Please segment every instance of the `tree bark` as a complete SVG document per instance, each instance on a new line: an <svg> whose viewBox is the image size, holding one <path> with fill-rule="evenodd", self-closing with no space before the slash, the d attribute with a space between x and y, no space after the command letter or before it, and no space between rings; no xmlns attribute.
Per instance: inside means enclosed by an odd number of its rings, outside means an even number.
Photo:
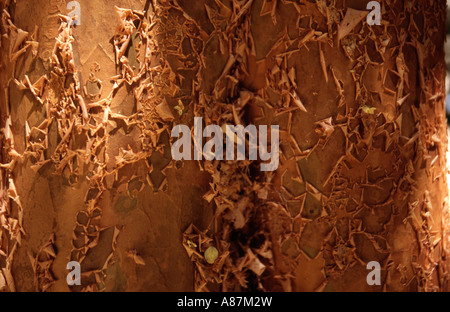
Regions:
<svg viewBox="0 0 450 312"><path fill-rule="evenodd" d="M69 13L65 1L2 1L0 96L2 139L2 205L0 209L0 289L11 291L248 291L448 291L448 235L447 138L444 101L444 76L445 1L382 1L381 26L367 24L366 1L171 0L133 1L80 0L81 25L71 27L63 16ZM194 126L194 117L202 117L205 125L278 125L280 129L280 165L274 173L260 171L261 161L174 161L171 156L171 131L175 125ZM68 261L80 262L82 286L68 287L66 280ZM376 260L381 266L381 285L367 284L368 263ZM215 247L220 254L209 263L204 255L208 247Z"/></svg>

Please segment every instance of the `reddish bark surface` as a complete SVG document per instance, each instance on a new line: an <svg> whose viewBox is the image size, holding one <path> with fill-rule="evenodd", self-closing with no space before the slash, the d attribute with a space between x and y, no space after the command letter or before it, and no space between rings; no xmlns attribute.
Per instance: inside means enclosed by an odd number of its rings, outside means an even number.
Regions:
<svg viewBox="0 0 450 312"><path fill-rule="evenodd" d="M368 26L364 1L237 1L227 0L129 1L81 0L81 25L70 28L58 14L67 14L66 2L18 0L16 4L1 1L2 16L1 37L0 105L2 136L2 205L0 209L0 289L23 291L188 291L192 290L361 291L423 291L448 290L448 218L446 152L447 148L444 79L445 0L412 4L406 1L382 2L382 26ZM202 116L205 124L280 125L280 166L274 173L260 172L260 161L172 161L170 132L175 124L193 125L194 116ZM81 286L67 287L67 261L80 261L83 273ZM382 269L382 286L368 286L366 263L378 260ZM204 251L213 245L220 253L212 265L204 259Z"/></svg>

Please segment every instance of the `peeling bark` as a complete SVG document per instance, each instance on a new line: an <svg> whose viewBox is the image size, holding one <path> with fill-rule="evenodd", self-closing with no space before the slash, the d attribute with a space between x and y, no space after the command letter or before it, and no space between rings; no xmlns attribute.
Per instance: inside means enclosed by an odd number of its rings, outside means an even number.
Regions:
<svg viewBox="0 0 450 312"><path fill-rule="evenodd" d="M64 1L47 1L28 19L31 0L19 0L15 3L2 1L1 41L0 106L2 135L0 231L0 290L69 291L248 291L448 291L448 201L446 156L447 140L444 104L444 64L445 1L418 2L382 1L382 26L368 26L365 6L355 1L179 0L132 1L122 1L80 0L83 16L81 26L70 27ZM173 161L170 152L172 127L183 124L193 127L195 117L202 117L205 125L278 125L280 129L280 167L274 172L260 172L261 161ZM68 288L66 281L68 260L82 263L82 285ZM366 263L378 260L382 269L382 286L368 286Z"/></svg>

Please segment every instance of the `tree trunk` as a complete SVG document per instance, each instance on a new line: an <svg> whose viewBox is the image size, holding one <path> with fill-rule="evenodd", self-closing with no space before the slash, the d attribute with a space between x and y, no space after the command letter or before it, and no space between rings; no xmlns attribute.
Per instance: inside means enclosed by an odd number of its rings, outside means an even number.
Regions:
<svg viewBox="0 0 450 312"><path fill-rule="evenodd" d="M133 1L80 0L80 25L70 26L62 15L70 14L65 1L53 0L37 4L33 0L2 1L0 95L2 158L0 225L0 289L11 291L236 291L247 290L292 291L423 291L448 290L448 219L446 151L447 147L444 80L445 1L382 1L381 25L368 25L366 1L173 0ZM173 161L171 130L177 125L194 126L194 117L202 117L204 125L278 125L280 130L280 165L275 172L261 172L261 160L229 161ZM67 286L68 261L81 263L81 286ZM381 265L381 285L369 285L367 263L375 261Z"/></svg>

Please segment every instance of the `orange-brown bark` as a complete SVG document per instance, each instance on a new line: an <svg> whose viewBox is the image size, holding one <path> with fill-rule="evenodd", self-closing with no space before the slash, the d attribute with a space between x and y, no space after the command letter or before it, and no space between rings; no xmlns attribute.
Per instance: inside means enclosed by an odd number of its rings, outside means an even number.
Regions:
<svg viewBox="0 0 450 312"><path fill-rule="evenodd" d="M16 5L2 0L1 48L0 103L2 135L2 187L4 191L0 216L0 287L12 291L105 290L128 291L223 290L328 291L423 291L448 290L448 217L446 157L447 142L444 103L444 64L445 1L413 3L405 1L382 2L382 25L373 27L366 23L365 1L293 1L181 0L131 1L125 1L81 0L82 25L71 28L59 14L67 14L65 1L43 1L30 16L31 0L18 0ZM260 172L260 161L172 161L170 131L177 124L193 125L194 116L202 117L206 125L280 125L280 167L274 172ZM82 286L69 288L66 283L67 261L80 261L83 271ZM382 286L368 286L366 263L377 260L382 266ZM220 253L212 264L204 259L204 252L213 245Z"/></svg>

